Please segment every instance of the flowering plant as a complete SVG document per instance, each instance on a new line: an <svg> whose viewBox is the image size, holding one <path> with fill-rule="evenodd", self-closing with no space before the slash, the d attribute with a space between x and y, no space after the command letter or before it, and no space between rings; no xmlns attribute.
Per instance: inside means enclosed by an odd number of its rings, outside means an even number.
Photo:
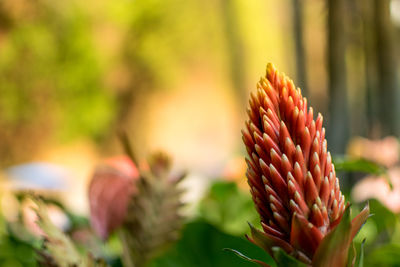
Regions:
<svg viewBox="0 0 400 267"><path fill-rule="evenodd" d="M246 160L248 166L247 173L248 182L254 203L261 219L262 232L251 226L251 235L248 239L264 249L279 263L281 253L287 254L305 264L315 266L346 266L351 242L370 214L368 205L358 216L351 220L349 204L345 202L330 154L327 150L327 143L323 126L323 118L320 113L314 120L313 108L307 106L307 99L302 97L301 90L296 88L293 82L285 74L278 72L272 64L268 64L266 74L257 85L257 92L250 97L246 126L242 133L248 156Z"/></svg>

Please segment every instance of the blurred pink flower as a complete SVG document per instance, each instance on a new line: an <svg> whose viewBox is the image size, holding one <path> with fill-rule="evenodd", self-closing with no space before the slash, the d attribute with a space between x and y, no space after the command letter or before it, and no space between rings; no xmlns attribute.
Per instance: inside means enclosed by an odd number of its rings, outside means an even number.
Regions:
<svg viewBox="0 0 400 267"><path fill-rule="evenodd" d="M355 185L352 191L352 197L355 201L360 202L373 198L378 200L390 210L395 213L400 213L400 167L395 167L388 170L388 175L393 187L392 191L386 178L382 176L368 176L359 182Z"/></svg>
<svg viewBox="0 0 400 267"><path fill-rule="evenodd" d="M391 167L399 161L399 152L400 146L397 137L389 136L385 138L378 140L372 140L360 137L353 138L350 142L348 148L348 155L356 157L361 157L375 162L383 165L387 167Z"/></svg>
<svg viewBox="0 0 400 267"><path fill-rule="evenodd" d="M96 168L93 177L89 186L89 197L91 224L95 231L101 238L106 239L112 231L119 227L122 224L126 214L128 204L131 197L136 191L134 181L139 178L139 173L136 167L129 157L125 156L119 156L105 160L104 164Z"/></svg>

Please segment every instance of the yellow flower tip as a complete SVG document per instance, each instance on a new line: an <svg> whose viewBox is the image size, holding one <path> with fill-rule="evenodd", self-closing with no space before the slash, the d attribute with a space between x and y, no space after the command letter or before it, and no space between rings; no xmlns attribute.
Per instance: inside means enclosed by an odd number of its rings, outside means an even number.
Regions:
<svg viewBox="0 0 400 267"><path fill-rule="evenodd" d="M266 77L270 77L271 73L272 73L276 72L276 68L275 67L272 63L268 63L267 65L266 72Z"/></svg>

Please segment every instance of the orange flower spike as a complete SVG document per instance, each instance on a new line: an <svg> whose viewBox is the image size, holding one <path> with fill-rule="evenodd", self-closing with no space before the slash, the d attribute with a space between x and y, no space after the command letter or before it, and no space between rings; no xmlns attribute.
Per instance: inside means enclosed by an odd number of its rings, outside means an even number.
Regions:
<svg viewBox="0 0 400 267"><path fill-rule="evenodd" d="M312 263L313 258L324 239L340 222L346 208L344 197L340 190L339 181L336 177L330 154L327 150L327 142L325 138L325 130L322 126L323 119L320 113L314 121L313 109L307 107L307 100L303 98L300 89L295 87L293 81L282 73L278 72L272 64L268 64L266 77L261 78L258 84L256 93L250 96L246 126L242 133L248 156L246 160L248 166L247 175L253 199L260 214L264 237L269 240L272 246L278 246L299 259L307 263ZM360 226L359 221L367 217L361 215L355 225ZM318 262L324 261L322 257L318 254ZM257 243L255 236L249 240Z"/></svg>

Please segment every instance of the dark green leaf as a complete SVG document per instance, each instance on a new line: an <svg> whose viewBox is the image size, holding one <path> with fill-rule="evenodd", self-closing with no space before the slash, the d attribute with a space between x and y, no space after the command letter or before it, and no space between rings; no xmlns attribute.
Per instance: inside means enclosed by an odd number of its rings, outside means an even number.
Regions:
<svg viewBox="0 0 400 267"><path fill-rule="evenodd" d="M278 267L306 267L309 266L302 262L287 254L284 250L279 247L273 247L272 249L275 261L276 261Z"/></svg>
<svg viewBox="0 0 400 267"><path fill-rule="evenodd" d="M400 249L400 244L390 243L392 244L386 244L379 247L368 253L366 253L365 261L365 265L370 266L388 267L389 266L400 266L400 259L399 255Z"/></svg>
<svg viewBox="0 0 400 267"><path fill-rule="evenodd" d="M335 165L335 169L338 173L339 171L356 172L360 172L372 174L379 175L385 174L388 170L383 166L377 163L361 158L352 158L345 156L336 156L333 161Z"/></svg>
<svg viewBox="0 0 400 267"><path fill-rule="evenodd" d="M373 199L372 198L369 202L370 208L374 215L368 220L372 222L376 228L377 232L377 235L381 238L385 239L389 239L395 230L396 222L396 215L394 214L383 205L377 200ZM368 241L372 241L374 240L370 240Z"/></svg>
<svg viewBox="0 0 400 267"><path fill-rule="evenodd" d="M244 238L230 235L222 232L212 225L203 221L196 221L186 225L183 231L181 240L168 249L165 253L154 259L149 266L154 267L217 267L221 266L238 267L254 267L254 263L240 260L237 256L232 253L228 253L222 249L229 247L236 249L245 253L250 259L257 259L270 265L275 266L273 259L267 253Z"/></svg>
<svg viewBox="0 0 400 267"><path fill-rule="evenodd" d="M235 183L223 181L216 181L211 187L209 191L201 202L200 205L200 213L203 218L220 229L229 234L240 236L244 235L248 230L247 221L254 223L258 223L259 219L259 216L254 208L254 204L249 193L240 191Z"/></svg>

